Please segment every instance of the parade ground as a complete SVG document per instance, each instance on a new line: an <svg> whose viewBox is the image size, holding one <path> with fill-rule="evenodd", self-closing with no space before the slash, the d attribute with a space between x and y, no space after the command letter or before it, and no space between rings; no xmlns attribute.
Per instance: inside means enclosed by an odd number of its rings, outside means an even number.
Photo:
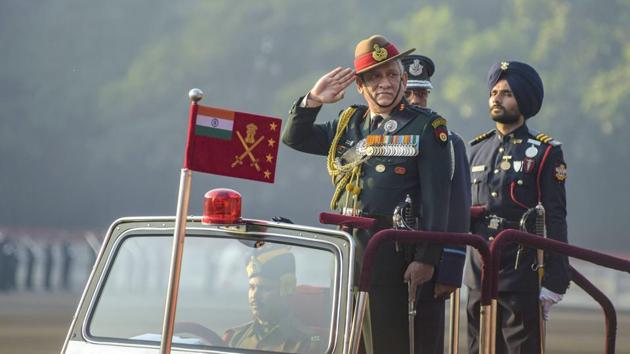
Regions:
<svg viewBox="0 0 630 354"><path fill-rule="evenodd" d="M22 293L0 294L0 354L38 354L59 353L66 335L80 295L75 293ZM592 309L581 309L565 306L552 309L552 318L548 325L548 353L560 354L604 353L604 337L605 329L603 313ZM616 353L620 354L625 353L630 354L630 311L617 312L618 325ZM460 353L464 353L465 337L465 319L462 317L461 348Z"/></svg>

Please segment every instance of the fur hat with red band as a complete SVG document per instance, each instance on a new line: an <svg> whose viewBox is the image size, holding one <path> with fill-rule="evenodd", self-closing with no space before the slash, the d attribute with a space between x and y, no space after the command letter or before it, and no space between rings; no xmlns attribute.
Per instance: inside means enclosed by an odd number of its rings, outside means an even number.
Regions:
<svg viewBox="0 0 630 354"><path fill-rule="evenodd" d="M390 43L384 36L378 35L373 35L367 39L360 41L355 48L355 53L354 66L356 74L360 74L396 59L403 57L415 50L415 48L413 48L401 53L394 44Z"/></svg>

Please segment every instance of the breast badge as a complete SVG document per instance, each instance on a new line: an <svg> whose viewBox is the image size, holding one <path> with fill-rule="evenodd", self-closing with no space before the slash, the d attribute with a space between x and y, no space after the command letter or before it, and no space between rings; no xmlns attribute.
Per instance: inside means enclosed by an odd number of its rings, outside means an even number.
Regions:
<svg viewBox="0 0 630 354"><path fill-rule="evenodd" d="M388 133L392 133L396 130L398 125L397 121L393 120L387 120L384 124L383 126L384 130Z"/></svg>
<svg viewBox="0 0 630 354"><path fill-rule="evenodd" d="M531 158L525 158L523 161L523 172L526 173L530 173L533 171L535 163L535 160Z"/></svg>

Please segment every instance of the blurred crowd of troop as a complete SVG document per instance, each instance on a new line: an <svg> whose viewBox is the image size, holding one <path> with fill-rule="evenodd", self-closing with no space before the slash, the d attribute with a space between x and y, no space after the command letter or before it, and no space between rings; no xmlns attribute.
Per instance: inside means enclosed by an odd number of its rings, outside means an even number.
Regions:
<svg viewBox="0 0 630 354"><path fill-rule="evenodd" d="M94 262L100 241L93 232L66 232L58 230L35 229L28 230L5 228L0 230L0 292L39 291L58 291L77 292L82 290Z"/></svg>

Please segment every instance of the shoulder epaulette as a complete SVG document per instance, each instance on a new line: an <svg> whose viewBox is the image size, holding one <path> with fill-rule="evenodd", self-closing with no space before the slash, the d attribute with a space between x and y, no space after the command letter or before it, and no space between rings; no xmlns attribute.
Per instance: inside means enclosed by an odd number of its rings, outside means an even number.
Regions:
<svg viewBox="0 0 630 354"><path fill-rule="evenodd" d="M479 135L470 141L469 144L472 146L476 145L476 144L489 138L495 134L496 132L495 128L484 133Z"/></svg>
<svg viewBox="0 0 630 354"><path fill-rule="evenodd" d="M351 105L351 106L344 109L339 112L338 116L340 116L346 111L350 109L354 109L355 111L354 115L355 114L358 112L362 116L366 114L368 110L368 107L364 105Z"/></svg>
<svg viewBox="0 0 630 354"><path fill-rule="evenodd" d="M529 134L533 136L537 141L554 146L558 146L562 145L562 143L547 135L543 133L537 131L533 129L529 128Z"/></svg>
<svg viewBox="0 0 630 354"><path fill-rule="evenodd" d="M430 109L428 108L418 106L414 105L404 105L405 108L417 113L421 113L430 117L438 116L438 114Z"/></svg>

